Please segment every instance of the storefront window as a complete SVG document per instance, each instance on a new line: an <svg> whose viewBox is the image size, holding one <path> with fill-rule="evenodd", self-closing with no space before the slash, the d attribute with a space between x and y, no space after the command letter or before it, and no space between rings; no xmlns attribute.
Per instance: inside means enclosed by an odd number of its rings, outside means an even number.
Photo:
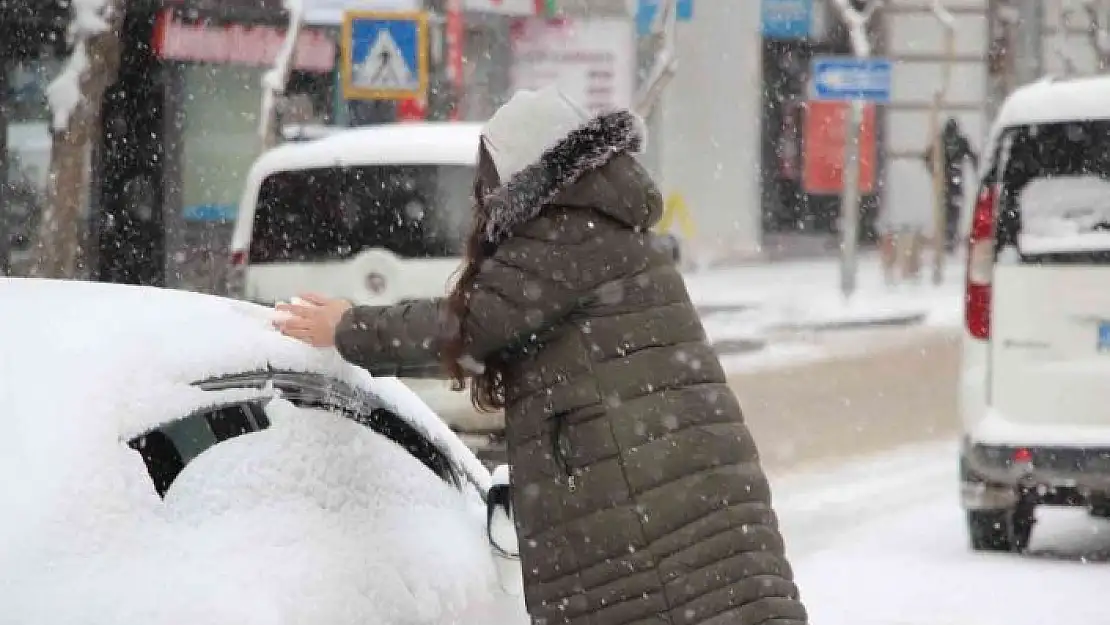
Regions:
<svg viewBox="0 0 1110 625"><path fill-rule="evenodd" d="M19 60L10 65L6 83L6 93L0 95L6 103L7 157L6 187L2 196L4 201L3 211L12 235L12 269L15 274L26 273L25 265L31 241L46 201L51 145L49 126L50 113L45 94L46 87L59 70L61 61L53 58Z"/></svg>
<svg viewBox="0 0 1110 625"><path fill-rule="evenodd" d="M185 91L183 107L184 111L182 201L185 221L224 221L234 219L245 176L261 147L258 130L261 98L261 78L266 68L208 65L196 64L183 67Z"/></svg>

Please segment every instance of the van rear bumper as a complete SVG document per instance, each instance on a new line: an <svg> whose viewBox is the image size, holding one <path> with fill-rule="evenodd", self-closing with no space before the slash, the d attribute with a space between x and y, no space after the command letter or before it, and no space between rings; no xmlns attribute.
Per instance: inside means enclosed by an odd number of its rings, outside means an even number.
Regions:
<svg viewBox="0 0 1110 625"><path fill-rule="evenodd" d="M983 510L1013 508L1019 501L1043 505L1087 507L1104 504L1110 497L1110 448L1038 447L1022 447L1028 454L1029 461L1015 461L1016 447L973 444L965 444L960 460L961 500L963 507L970 510Z"/></svg>

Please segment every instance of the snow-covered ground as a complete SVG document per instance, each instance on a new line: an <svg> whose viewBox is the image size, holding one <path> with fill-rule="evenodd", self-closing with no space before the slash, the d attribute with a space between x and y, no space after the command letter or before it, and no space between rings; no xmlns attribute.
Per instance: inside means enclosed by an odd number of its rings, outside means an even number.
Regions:
<svg viewBox="0 0 1110 625"><path fill-rule="evenodd" d="M846 303L839 290L839 266L836 260L815 260L772 263L710 270L686 274L687 286L701 313L708 337L725 359L725 367L732 371L782 367L835 358L898 344L919 329L955 331L962 323L963 261L958 258L948 260L944 284L934 288L926 271L920 284L885 285L877 256L867 254L861 259L857 294Z"/></svg>
<svg viewBox="0 0 1110 625"><path fill-rule="evenodd" d="M956 446L953 442L908 447L844 465L818 467L804 474L772 477L776 505L802 594L814 622L824 625L999 625L1092 624L1108 622L1104 593L1110 578L1110 521L1091 519L1082 511L1041 509L1029 555L985 554L970 552L957 496Z"/></svg>
<svg viewBox="0 0 1110 625"><path fill-rule="evenodd" d="M924 271L921 284L902 284L890 287L885 284L877 255L868 253L860 258L857 292L846 302L840 292L839 264L835 259L782 262L706 270L685 274L688 289L696 305L702 310L711 337L716 329L719 333L738 332L735 328L748 327L754 333L805 326L853 325L919 315L929 324L954 325L958 322L962 295L964 266L962 258L950 258L945 267L945 282L937 288L931 284L928 270Z"/></svg>

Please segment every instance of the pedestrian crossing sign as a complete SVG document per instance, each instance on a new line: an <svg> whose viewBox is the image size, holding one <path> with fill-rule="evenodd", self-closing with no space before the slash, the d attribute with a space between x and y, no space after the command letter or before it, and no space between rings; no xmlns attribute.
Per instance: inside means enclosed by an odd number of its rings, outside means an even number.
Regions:
<svg viewBox="0 0 1110 625"><path fill-rule="evenodd" d="M427 15L421 12L352 11L344 12L341 41L343 97L348 100L397 100L422 99L426 96L428 84L428 48Z"/></svg>

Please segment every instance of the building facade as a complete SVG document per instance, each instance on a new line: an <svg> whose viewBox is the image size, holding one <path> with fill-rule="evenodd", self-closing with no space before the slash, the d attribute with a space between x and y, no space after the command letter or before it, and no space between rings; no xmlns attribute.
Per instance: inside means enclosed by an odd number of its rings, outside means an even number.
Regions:
<svg viewBox="0 0 1110 625"><path fill-rule="evenodd" d="M59 4L28 0L24 2L8 2L0 5L0 276L23 271L28 261L30 248L46 198L51 136L49 130L50 113L45 100L45 89L60 67L67 13Z"/></svg>
<svg viewBox="0 0 1110 625"><path fill-rule="evenodd" d="M896 63L891 103L885 107L886 165L882 198L882 210L887 211L892 222L926 223L931 228L934 206L932 177L924 162L924 155L934 138L929 136L934 94L941 87L945 64L949 61L946 52L946 31L928 4L909 0L891 0L882 13L886 55ZM990 33L987 0L946 0L945 7L955 16L954 45L948 90L938 114L941 125L948 117L956 120L976 151L983 145L989 122L987 110L990 76Z"/></svg>

